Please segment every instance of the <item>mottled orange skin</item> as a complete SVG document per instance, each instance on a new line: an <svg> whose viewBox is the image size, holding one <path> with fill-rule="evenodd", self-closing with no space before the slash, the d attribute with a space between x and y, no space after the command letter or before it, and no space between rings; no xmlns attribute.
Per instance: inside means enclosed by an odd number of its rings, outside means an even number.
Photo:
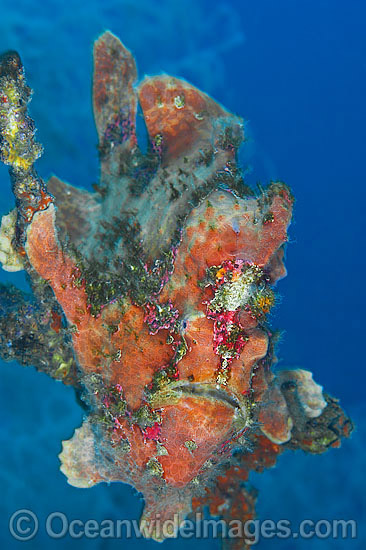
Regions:
<svg viewBox="0 0 366 550"><path fill-rule="evenodd" d="M291 214L291 202L277 193L273 194L269 207L274 214L274 221L268 225L252 223L258 212L256 199L245 199L245 206L238 210L235 206L244 202L225 192L216 192L211 199L192 211L180 244L173 273L158 299L162 303L170 298L186 321L186 328L183 332L188 351L177 365L178 380L215 386L215 375L220 361L213 349L213 321L206 317L207 302L212 296L212 290L197 284L204 278L207 267L220 264L227 259L239 258L267 267L275 256L277 265L282 261L278 250L286 240L286 230ZM74 261L59 247L54 224L53 206L47 210L37 213L28 229L26 248L29 261L40 276L49 281L70 325L74 325L73 344L77 359L83 374L100 374L107 385L121 385L129 411L134 411L144 403L146 387L152 382L154 374L168 365L174 357L174 348L167 343L168 330L164 329L153 335L144 322L144 309L127 302L122 306L117 302L106 305L96 318L89 313L85 290ZM149 489L140 483L152 457L162 467L161 476L169 488L184 489L199 473L204 464L233 436L234 408L227 404L206 398L185 397L169 403L169 399L160 405L158 397L155 407L160 416L159 440L168 453L156 457L155 442L148 440L140 428L121 416L110 440L114 448L119 449L120 441L127 440L131 446L127 457L116 461L115 473L95 471L89 479L95 481L117 479L132 483L149 498ZM239 399L250 394L254 366L268 353L268 335L248 312L242 312L242 320L247 332L247 341L240 356L232 361L229 384L223 390ZM197 449L188 449L186 441L194 441ZM271 274L273 281L281 270L277 268L276 273ZM186 503L183 508L187 512L190 506ZM109 330L109 326L114 326L113 334Z"/></svg>
<svg viewBox="0 0 366 550"><path fill-rule="evenodd" d="M153 139L159 135L163 138L162 144L165 161L178 157L183 153L187 154L191 148L212 133L212 121L220 117L228 116L229 114L208 96L186 82L169 76L157 76L155 77L147 77L140 85L138 90L139 100L144 113L144 117L149 134Z"/></svg>
<svg viewBox="0 0 366 550"><path fill-rule="evenodd" d="M99 316L93 317L89 312L83 282L77 280L78 272L72 259L60 249L55 232L53 207L37 214L28 230L26 249L31 264L43 278L49 281L70 325L74 325L73 344L78 361L84 373L99 373L108 384L121 384L128 408L135 410L143 403L145 388L151 383L154 373L165 367L174 356L172 346L167 344L168 331L164 329L154 335L150 334L144 319L144 309L127 303L123 309L116 302L105 306ZM224 259L243 255L243 243L250 258L265 265L286 238L286 229L290 216L290 204L276 195L271 206L278 217L277 225L273 221L271 234L263 234L250 224L251 203L255 209L256 202L249 199L249 207L233 230L230 219L218 216L211 205L199 207L192 212L178 254L173 275L160 296L162 302L169 296L188 321L184 335L189 350L178 364L179 379L214 385L219 360L212 347L213 321L205 317L205 302L213 292L196 284L204 277L207 266L220 264ZM235 411L232 407L205 399L186 398L170 405L166 403L161 412L161 440L169 454L157 458L164 470L163 476L167 483L177 487L184 486L195 477L206 460L229 438ZM267 353L268 335L261 329L256 328L256 321L248 316L248 339L240 358L233 360L230 382L226 391L240 397L250 390L253 367ZM138 438L131 453L137 453L134 459L137 467L143 469L150 453L146 451L146 441L139 427L132 427L120 419L129 440ZM222 209L224 204L238 200L226 193L218 195L217 208ZM198 451L189 451L184 444L192 439L198 446ZM219 235L225 239L222 246L217 245ZM112 325L119 328L110 334L108 327ZM210 227L211 220L215 220L215 227ZM118 360L112 359L119 350ZM199 222L199 233L194 227ZM45 254L50 261L44 262Z"/></svg>
<svg viewBox="0 0 366 550"><path fill-rule="evenodd" d="M231 408L222 404L191 398L181 399L179 406L167 406L163 414L163 421L162 438L170 455L159 458L165 472L164 477L169 484L178 487L183 487L196 476L200 468L217 447L217 442L225 440L229 433L232 421L233 412ZM197 444L197 449L190 451L184 445L186 441L193 441Z"/></svg>
<svg viewBox="0 0 366 550"><path fill-rule="evenodd" d="M194 382L199 382L214 383L214 374L219 365L219 357L214 353L212 345L213 325L213 321L203 317L189 322L185 334L185 338L189 348L189 353L179 362L179 371L182 379L188 379L193 377ZM260 359L265 356L268 348L268 338L264 331L257 329L252 329L248 331L248 341L245 346L240 358L234 360L231 366L231 376L228 389L239 395L244 394L249 390L253 365Z"/></svg>
<svg viewBox="0 0 366 550"><path fill-rule="evenodd" d="M197 282L203 279L207 267L220 264L226 259L242 259L255 263L261 267L271 267L272 263L276 257L276 278L272 277L273 282L285 273L280 253L281 247L287 240L286 230L291 218L292 210L292 201L287 197L275 195L268 209L273 213L275 219L272 223L262 225L260 217L258 223L252 223L259 214L257 199L245 199L245 210L243 210L244 201L227 192L215 192L216 207L212 206L211 199L205 202L192 213L186 227L184 237L180 245L173 275L169 283L165 288L162 294L162 299L169 295L176 305L183 311L188 310L191 306L203 310L202 301L202 290L197 286Z"/></svg>
<svg viewBox="0 0 366 550"><path fill-rule="evenodd" d="M13 244L24 257L24 264L41 304L26 334L38 327L41 337L28 356L40 370L74 385L85 404L86 418L60 453L61 469L73 486L86 488L103 481L131 483L144 496L145 506L141 522L143 534L161 541L162 534L143 523L178 519L175 530L186 516L208 505L210 514L243 522L254 517L255 492L246 485L251 470L260 471L275 464L277 456L286 448L318 453L339 445L341 436L349 436L353 426L336 401L325 394L309 372L299 369L274 372L276 336L267 325L267 316L276 301L272 286L286 274L283 259L294 198L284 183L273 182L256 197L246 185L236 164L238 148L243 138L243 121L225 110L212 99L183 80L166 76L148 77L136 88L137 70L132 54L108 31L96 41L94 52L93 107L99 142L101 177L94 194L75 188L53 177L48 188L36 175L32 162L16 157L12 180L18 214ZM0 71L23 96L23 72L18 55L2 57ZM146 153L140 149L136 136L136 113L139 100L150 140ZM51 334L48 358L44 360L44 337ZM23 126L33 144L33 123ZM2 111L3 122L14 124L6 110ZM39 281L40 277L53 289L54 297Z"/></svg>
<svg viewBox="0 0 366 550"><path fill-rule="evenodd" d="M206 317L206 303L212 296L212 291L196 284L203 280L208 267L221 265L225 259L243 259L268 269L272 282L284 274L281 247L287 240L286 230L291 218L292 203L288 196L274 195L268 207L273 214L273 221L269 224L262 225L256 199L246 199L245 202L226 192L216 192L214 196L195 209L187 221L186 230L180 244L173 275L160 296L162 302L169 297L186 319L187 327L184 334L190 352L178 363L182 379L192 377L195 382L213 382L215 371L220 363L212 348L213 321ZM256 328L259 321L245 311L240 311L239 318L247 333L248 340L239 359L233 360L229 389L240 395L249 391L253 365L266 355L268 347L268 337L265 331ZM257 224L252 222L257 216L259 220ZM276 268L271 272L272 264Z"/></svg>
<svg viewBox="0 0 366 550"><path fill-rule="evenodd" d="M235 157L242 130L242 122L190 84L167 76L147 77L135 91L136 67L131 53L108 32L95 45L94 111L101 149L103 201L67 189L61 182L53 182L58 196L72 196L73 207L60 208L60 236L56 229L54 203L42 204L29 221L24 249L31 268L49 283L68 323L78 370L78 383L83 389L90 414L70 441L64 442L61 458L62 469L71 484L85 488L102 481L120 481L131 484L145 496L144 520L171 519L177 513L180 519L208 504L212 515L244 520L254 518L255 493L243 486L251 471L272 466L290 438L293 420L287 402L270 369L275 361L273 338L265 319L275 298L271 286L286 275L283 259L293 200L286 185L273 182L259 197L247 196L235 173ZM76 261L59 242L64 233L72 235L80 247L90 239L90 247L98 246L94 258L104 257L98 224L107 228L133 210L137 212L133 225L142 252L139 259L147 272L162 253L174 256L174 265L159 283L162 289L134 304L128 289L122 298L106 303L98 314L92 316L84 282ZM137 99L141 105L152 148L143 163L136 143L135 122ZM152 331L146 312L175 312ZM223 287L229 297L210 309ZM129 176L138 167L142 172L142 182ZM242 196L228 190L227 177ZM303 437L301 446L312 449L312 442ZM92 210L95 216L89 223L88 214ZM127 246L126 235L120 240ZM231 451L240 449L238 457Z"/></svg>
<svg viewBox="0 0 366 550"><path fill-rule="evenodd" d="M63 309L69 323L76 327L72 339L77 358L85 373L101 373L108 384L120 384L124 387L127 401L132 410L141 405L144 388L151 381L152 375L157 368L167 363L173 357L173 351L166 343L167 332L163 331L155 335L150 335L144 320L143 309L130 305L125 313L114 303L105 307L100 316L94 317L89 313L86 294L82 284L76 284L77 269L73 260L60 249L55 233L53 208L37 215L28 231L27 248L28 257L33 266L44 279L49 280L59 303ZM107 357L115 354L117 350L121 350L121 357L117 362ZM117 325L118 329L112 336L108 329L109 325ZM45 253L51 259L50 263L43 262Z"/></svg>

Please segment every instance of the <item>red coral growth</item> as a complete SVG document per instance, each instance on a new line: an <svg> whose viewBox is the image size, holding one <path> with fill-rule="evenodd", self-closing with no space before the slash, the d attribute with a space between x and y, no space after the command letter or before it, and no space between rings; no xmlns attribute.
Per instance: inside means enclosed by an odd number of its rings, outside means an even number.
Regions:
<svg viewBox="0 0 366 550"><path fill-rule="evenodd" d="M148 302L145 306L147 312L145 316L144 321L148 324L151 334L156 334L159 330L164 329L174 329L177 320L179 316L179 311L175 309L171 301L168 301L167 304L149 303Z"/></svg>
<svg viewBox="0 0 366 550"><path fill-rule="evenodd" d="M156 421L152 427L146 427L146 428L143 432L144 436L148 439L150 439L156 441L160 439L161 435L161 427Z"/></svg>

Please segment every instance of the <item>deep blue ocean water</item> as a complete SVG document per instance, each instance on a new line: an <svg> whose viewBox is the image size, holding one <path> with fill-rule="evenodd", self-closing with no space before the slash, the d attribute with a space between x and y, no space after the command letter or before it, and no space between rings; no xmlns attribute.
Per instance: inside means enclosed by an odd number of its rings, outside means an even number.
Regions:
<svg viewBox="0 0 366 550"><path fill-rule="evenodd" d="M291 242L287 250L288 277L278 284L281 300L271 324L286 331L279 351L280 365L299 366L314 371L314 378L336 397L357 422L357 432L339 449L318 457L290 453L280 458L278 466L252 480L260 490L258 509L260 518L288 519L296 523L304 519L355 519L358 523L358 539L261 540L259 549L362 549L366 548L365 515L366 508L365 455L365 309L366 127L366 3L361 0L273 0L210 2L203 0L98 0L62 2L58 0L1 0L0 50L15 49L21 54L34 95L30 109L46 152L36 166L44 178L54 173L66 181L89 189L98 178L96 139L91 107L92 42L105 28L115 32L136 55L140 76L165 72L186 78L245 119L248 141L241 152L243 167L249 167L248 180L252 184L278 178L290 185L296 198L295 216L290 231ZM82 490L69 486L59 470L58 454L62 440L69 439L83 416L70 389L18 364L0 363L0 548L52 549L65 547L99 549L142 547L155 548L155 543L143 540L49 539L41 528L35 540L17 543L8 532L8 518L19 508L28 508L38 515L41 526L50 512L61 511L71 519L138 518L143 504L132 488L118 484ZM0 215L14 207L6 168L0 167ZM198 549L218 548L218 540L192 540L188 543ZM24 285L23 275L0 272L0 280ZM164 542L164 549L183 548L184 540Z"/></svg>

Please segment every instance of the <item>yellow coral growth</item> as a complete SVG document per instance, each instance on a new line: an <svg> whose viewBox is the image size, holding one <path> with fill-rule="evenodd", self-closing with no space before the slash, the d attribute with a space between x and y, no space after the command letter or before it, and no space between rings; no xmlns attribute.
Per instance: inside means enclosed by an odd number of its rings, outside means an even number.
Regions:
<svg viewBox="0 0 366 550"><path fill-rule="evenodd" d="M274 296L275 295L272 294L268 295L261 295L256 298L255 303L256 307L262 311L264 313L268 313L274 304Z"/></svg>
<svg viewBox="0 0 366 550"><path fill-rule="evenodd" d="M29 159L25 159L19 156L14 148L3 152L3 157L2 159L5 164L11 165L14 167L22 169L26 171L30 168L33 163L33 161Z"/></svg>
<svg viewBox="0 0 366 550"><path fill-rule="evenodd" d="M42 153L42 146L34 141L34 131L32 122L27 115L26 108L30 95L30 90L24 86L24 77L21 71L18 71L17 80L4 76L0 80L0 106L1 132L3 139L0 149L1 153L1 158L4 163L10 165L15 169L25 171L29 170Z"/></svg>

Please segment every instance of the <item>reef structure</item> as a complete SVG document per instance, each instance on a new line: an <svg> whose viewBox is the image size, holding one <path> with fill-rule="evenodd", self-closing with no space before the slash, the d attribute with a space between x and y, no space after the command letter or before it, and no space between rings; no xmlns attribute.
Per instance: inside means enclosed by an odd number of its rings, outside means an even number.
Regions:
<svg viewBox="0 0 366 550"><path fill-rule="evenodd" d="M85 419L70 441L65 441L60 455L61 469L72 486L86 488L100 482L119 481L133 485L145 498L141 527L145 534L160 541L164 536L153 527L154 522L178 518L177 529L183 520L208 505L211 515L244 521L254 517L255 492L248 484L249 473L273 466L279 454L290 448L317 454L340 445L341 437L350 435L353 426L336 401L314 382L310 371L275 369L275 349L279 334L270 329L267 317L276 302L275 283L287 274L283 262L293 204L292 193L283 182L272 182L257 195L246 185L237 163L237 151L244 137L242 121L186 81L168 76L147 77L136 86L137 72L132 54L108 31L95 42L93 95L94 115L98 133L101 174L93 193L70 185L53 176L45 183L33 167L43 148L35 142L35 127L27 112L31 92L26 83L20 58L16 52L6 52L0 60L0 159L8 165L16 204L13 211L3 216L0 231L0 262L7 271L26 270L32 291L29 296L12 286L0 287L0 357L32 366L74 387L85 410ZM149 137L147 151L140 149L135 124L139 104Z"/></svg>

